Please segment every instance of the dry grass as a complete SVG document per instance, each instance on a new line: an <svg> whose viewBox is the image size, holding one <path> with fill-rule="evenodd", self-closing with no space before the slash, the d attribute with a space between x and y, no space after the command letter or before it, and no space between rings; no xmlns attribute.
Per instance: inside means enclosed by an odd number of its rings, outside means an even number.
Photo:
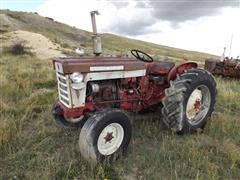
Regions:
<svg viewBox="0 0 240 180"><path fill-rule="evenodd" d="M23 179L71 179L75 178L80 179L102 179L107 177L110 179L238 179L240 175L240 123L239 119L240 95L240 81L217 78L218 88L218 100L214 114L204 133L184 136L179 136L167 130L161 122L161 116L158 114L137 115L131 114L134 133L127 158L123 158L113 164L104 164L92 167L84 161L80 155L78 144L79 131L65 131L55 125L52 119L51 112L51 106L57 95L55 75L52 70L52 66L49 60L39 60L28 55L14 56L13 55L1 55L0 65L1 75L0 98L1 96L0 137L0 179L10 179L14 178Z"/></svg>

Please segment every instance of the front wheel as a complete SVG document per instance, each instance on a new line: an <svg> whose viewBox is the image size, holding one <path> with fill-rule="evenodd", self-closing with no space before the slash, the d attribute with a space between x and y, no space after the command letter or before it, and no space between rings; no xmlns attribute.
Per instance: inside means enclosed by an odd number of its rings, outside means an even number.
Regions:
<svg viewBox="0 0 240 180"><path fill-rule="evenodd" d="M73 130L78 129L78 128L83 126L83 125L87 119L88 118L87 116L83 116L76 118L70 118L66 119L63 115L61 111L61 110L60 106L58 102L57 102L53 104L52 111L53 118L55 123L59 126L65 129L69 129Z"/></svg>
<svg viewBox="0 0 240 180"><path fill-rule="evenodd" d="M101 162L106 159L107 160L113 160L114 156L116 158L123 153L125 153L129 144L131 137L132 130L129 118L121 111L117 109L106 109L108 110L101 111L90 117L84 125L80 133L79 139L79 143L80 149L81 154L87 161L95 163Z"/></svg>
<svg viewBox="0 0 240 180"><path fill-rule="evenodd" d="M198 129L203 130L214 109L214 107L216 100L216 96L217 92L216 87L216 83L212 75L208 72L204 70L198 69L192 69L180 75L172 82L169 88L165 90L165 96L163 99L163 104L164 106L162 110L163 118L164 123L174 131L180 133L190 133L194 132Z"/></svg>

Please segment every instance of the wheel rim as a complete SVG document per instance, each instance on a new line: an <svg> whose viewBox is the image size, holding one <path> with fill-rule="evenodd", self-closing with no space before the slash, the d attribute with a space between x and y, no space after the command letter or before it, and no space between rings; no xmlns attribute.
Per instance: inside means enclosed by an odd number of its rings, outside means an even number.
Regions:
<svg viewBox="0 0 240 180"><path fill-rule="evenodd" d="M81 117L73 118L68 118L65 120L72 123L76 123L82 120L84 116L79 116Z"/></svg>
<svg viewBox="0 0 240 180"><path fill-rule="evenodd" d="M111 123L103 129L98 138L97 144L98 150L102 155L108 155L112 154L117 151L120 146L121 146L123 139L124 135L124 131L122 126L120 124L116 123Z"/></svg>
<svg viewBox="0 0 240 180"><path fill-rule="evenodd" d="M200 85L193 91L189 97L186 108L186 114L188 121L191 125L195 125L201 122L206 116L210 107L211 101L211 97L210 92L207 86L203 85Z"/></svg>

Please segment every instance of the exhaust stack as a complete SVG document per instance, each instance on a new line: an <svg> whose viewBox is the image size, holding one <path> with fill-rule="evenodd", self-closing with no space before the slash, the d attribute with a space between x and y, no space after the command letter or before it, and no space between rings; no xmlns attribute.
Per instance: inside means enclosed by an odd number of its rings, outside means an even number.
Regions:
<svg viewBox="0 0 240 180"><path fill-rule="evenodd" d="M101 54L102 50L101 42L101 38L99 34L97 32L96 20L95 15L99 15L101 14L97 11L92 11L90 12L91 16L92 23L93 33L92 37L93 41L93 53L97 56L99 56Z"/></svg>

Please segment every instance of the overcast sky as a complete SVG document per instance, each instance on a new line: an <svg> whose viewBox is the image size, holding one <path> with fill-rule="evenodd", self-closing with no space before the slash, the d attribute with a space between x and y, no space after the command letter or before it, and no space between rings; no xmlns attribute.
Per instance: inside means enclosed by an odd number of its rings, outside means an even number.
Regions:
<svg viewBox="0 0 240 180"><path fill-rule="evenodd" d="M89 0L85 1L75 0L38 0L34 1L26 0L2 0L5 8L7 3L12 2L10 8L19 10L36 11L41 15L51 17L58 21L83 29L91 31L91 22L89 12L93 10L97 10L102 14L96 18L99 32L108 32L118 34L159 44L171 46L184 49L206 52L219 55L223 52L223 48L227 46L227 56L230 52L230 43L232 38L232 45L231 56L235 56L240 55L240 0L152 0ZM33 2L36 2L35 6ZM25 3L25 9L23 5Z"/></svg>

